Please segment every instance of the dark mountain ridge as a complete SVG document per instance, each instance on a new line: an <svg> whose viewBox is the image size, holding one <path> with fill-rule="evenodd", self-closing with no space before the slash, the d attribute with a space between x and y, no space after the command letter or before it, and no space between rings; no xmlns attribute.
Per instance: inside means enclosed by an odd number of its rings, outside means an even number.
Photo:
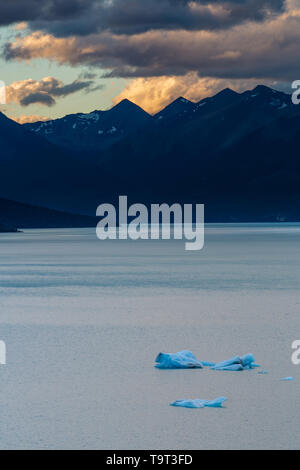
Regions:
<svg viewBox="0 0 300 470"><path fill-rule="evenodd" d="M254 89L239 94L227 88L212 97L193 103L180 97L153 117L126 99L108 111L96 111L87 115L73 115L54 121L21 126L0 115L0 142L2 146L0 184L0 197L24 201L31 204L77 213L95 214L96 207L103 202L117 202L119 194L126 194L131 202L143 202L147 204L155 202L197 202L206 204L207 221L300 220L300 158L297 142L300 130L300 106L293 106L290 95L260 85Z"/></svg>
<svg viewBox="0 0 300 470"><path fill-rule="evenodd" d="M138 106L125 99L111 109L104 111L96 110L87 114L80 113L66 116L63 118L42 122L38 122L31 124L24 124L25 128L34 132L38 135L43 137L53 144L79 152L85 151L96 152L102 151L122 139L129 134L138 130L151 121L152 117Z"/></svg>
<svg viewBox="0 0 300 470"><path fill-rule="evenodd" d="M19 229L38 228L70 228L95 227L97 222L95 217L91 217L67 213L39 207L31 206L30 205L4 199L0 199L0 232L10 232L17 231L14 227L18 227Z"/></svg>

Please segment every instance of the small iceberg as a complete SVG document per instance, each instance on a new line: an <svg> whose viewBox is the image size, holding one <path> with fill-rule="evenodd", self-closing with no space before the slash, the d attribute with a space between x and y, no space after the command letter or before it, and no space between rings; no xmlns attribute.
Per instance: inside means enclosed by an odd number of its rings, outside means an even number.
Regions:
<svg viewBox="0 0 300 470"><path fill-rule="evenodd" d="M228 360L222 362L216 363L203 361L199 361L191 351L186 350L175 353L159 353L155 360L156 364L155 367L161 369L181 369L198 368L209 367L213 370L238 371L251 369L260 366L256 364L253 354L247 354L243 356L236 356Z"/></svg>
<svg viewBox="0 0 300 470"><path fill-rule="evenodd" d="M285 377L280 379L282 381L293 381L294 379L294 377Z"/></svg>
<svg viewBox="0 0 300 470"><path fill-rule="evenodd" d="M259 365L255 363L255 359L253 355L254 354L247 354L243 356L237 356L225 361L212 365L211 368L213 370L233 371L237 371L248 370L256 367L260 367Z"/></svg>
<svg viewBox="0 0 300 470"><path fill-rule="evenodd" d="M177 400L170 404L170 406L182 407L187 408L202 408L206 407L215 408L221 408L223 404L228 399L225 397L220 397L213 400L205 400L201 399L187 400Z"/></svg>
<svg viewBox="0 0 300 470"><path fill-rule="evenodd" d="M176 369L203 368L203 364L197 359L191 351L184 350L176 353L159 353L155 360L156 364L155 367L161 369Z"/></svg>

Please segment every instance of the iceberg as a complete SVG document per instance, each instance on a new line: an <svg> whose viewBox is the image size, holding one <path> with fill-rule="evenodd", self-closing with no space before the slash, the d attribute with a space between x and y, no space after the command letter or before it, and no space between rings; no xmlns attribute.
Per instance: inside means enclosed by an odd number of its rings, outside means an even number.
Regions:
<svg viewBox="0 0 300 470"><path fill-rule="evenodd" d="M161 369L178 369L203 368L203 363L198 360L191 351L184 350L176 353L159 353L155 360L156 364L155 367Z"/></svg>
<svg viewBox="0 0 300 470"><path fill-rule="evenodd" d="M294 377L285 377L280 379L282 381L293 381L294 379Z"/></svg>
<svg viewBox="0 0 300 470"><path fill-rule="evenodd" d="M159 353L155 360L156 364L155 367L161 369L181 369L198 368L209 367L213 370L237 371L248 370L256 367L260 367L255 361L253 354L247 354L243 356L236 356L228 360L222 362L216 363L204 361L199 361L191 351L185 350L175 353Z"/></svg>
<svg viewBox="0 0 300 470"><path fill-rule="evenodd" d="M247 370L257 367L261 367L259 365L255 363L255 359L253 355L254 354L247 354L243 356L237 356L225 361L212 365L211 368L213 370L238 371Z"/></svg>
<svg viewBox="0 0 300 470"><path fill-rule="evenodd" d="M213 400L205 400L201 399L187 400L178 400L171 403L170 406L182 407L189 408L202 408L206 407L215 408L221 408L223 404L227 399L226 397L220 397Z"/></svg>

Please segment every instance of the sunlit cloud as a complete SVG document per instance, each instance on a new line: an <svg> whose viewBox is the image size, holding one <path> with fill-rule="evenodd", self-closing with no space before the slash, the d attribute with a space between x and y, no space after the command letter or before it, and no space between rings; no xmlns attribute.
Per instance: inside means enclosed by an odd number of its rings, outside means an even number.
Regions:
<svg viewBox="0 0 300 470"><path fill-rule="evenodd" d="M132 80L121 93L114 100L115 104L126 98L130 100L152 114L156 113L171 102L181 96L189 100L196 102L202 99L215 94L225 88L231 88L238 92L244 91L253 87L259 82L255 79L243 80L230 80L207 78L199 78L197 73L193 72L183 76L168 76L148 78L140 78Z"/></svg>
<svg viewBox="0 0 300 470"><path fill-rule="evenodd" d="M30 79L13 82L13 83L6 87L6 94L7 104L16 103L24 106L28 106L32 104L39 104L47 106L52 106L55 104L58 97L64 97L82 90L88 91L96 89L93 80L85 80L78 79L69 84L65 84L60 80L53 77L46 77L39 81Z"/></svg>
<svg viewBox="0 0 300 470"><path fill-rule="evenodd" d="M42 121L44 122L50 120L50 118L45 116L35 115L27 115L21 114L23 115L15 116L11 116L9 117L20 124L31 123Z"/></svg>
<svg viewBox="0 0 300 470"><path fill-rule="evenodd" d="M25 22L19 22L21 23L17 23L14 27L15 30L18 31L22 31L27 29L28 28L28 24Z"/></svg>
<svg viewBox="0 0 300 470"><path fill-rule="evenodd" d="M209 77L221 79L248 79L252 78L263 79L294 80L300 73L298 54L300 38L300 17L295 13L299 11L294 8L263 23L252 22L236 26L226 31L153 31L132 35L116 35L109 32L82 37L58 38L42 32L34 32L24 37L19 37L5 46L4 56L9 60L18 60L27 61L33 59L42 58L74 66L86 65L107 69L106 77L126 77L183 76L194 71L201 77Z"/></svg>
<svg viewBox="0 0 300 470"><path fill-rule="evenodd" d="M16 82L8 87L8 100L23 106L34 104L54 105L58 97L63 96L62 90L71 85L87 90L80 82L94 80L100 68L103 79L121 78L130 79L125 89L115 98L115 102L126 97L153 113L181 95L195 102L226 87L241 91L260 83L272 84L275 80L287 85L300 77L300 64L298 60L300 37L300 0L144 0L114 0L110 1L94 0L46 0L41 8L29 8L37 5L39 0L16 0L12 3L0 4L0 23L15 25L14 38L4 45L3 56L7 61L18 61L26 63L40 59L81 69L88 67L89 77L79 76L78 81L68 85L37 82L30 83Z"/></svg>

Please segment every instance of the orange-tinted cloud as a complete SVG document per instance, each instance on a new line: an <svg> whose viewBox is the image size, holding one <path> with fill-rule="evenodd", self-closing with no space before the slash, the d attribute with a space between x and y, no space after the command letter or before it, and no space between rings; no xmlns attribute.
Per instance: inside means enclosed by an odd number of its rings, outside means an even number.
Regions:
<svg viewBox="0 0 300 470"><path fill-rule="evenodd" d="M50 120L50 118L45 116L35 115L23 115L22 113L22 115L15 117L17 116L11 116L9 117L20 124L28 123L32 123L40 121L44 121L43 122Z"/></svg>
<svg viewBox="0 0 300 470"><path fill-rule="evenodd" d="M48 106L54 105L57 97L63 97L79 91L83 89L87 91L93 88L93 80L86 80L78 79L69 84L65 84L60 80L53 77L46 77L39 81L30 79L13 82L13 83L6 87L6 99L8 104L13 103L17 103L23 106L27 106L31 104L40 104Z"/></svg>
<svg viewBox="0 0 300 470"><path fill-rule="evenodd" d="M225 88L231 88L238 92L254 87L258 83L256 79L242 80L231 80L204 78L199 78L198 74L194 72L183 76L168 76L148 78L139 78L131 81L126 87L114 100L115 104L126 98L138 105L151 114L155 114L171 102L181 96L192 101L196 102L202 99L215 94Z"/></svg>
<svg viewBox="0 0 300 470"><path fill-rule="evenodd" d="M17 23L14 27L15 30L18 31L22 31L28 28L28 24L25 22L19 22L21 23Z"/></svg>
<svg viewBox="0 0 300 470"><path fill-rule="evenodd" d="M139 34L127 35L117 35L108 32L86 36L58 38L46 33L36 32L26 36L16 38L13 42L6 44L4 55L8 60L28 60L38 58L54 60L61 64L80 65L90 65L107 69L107 76L128 77L182 76L195 71L201 77L208 77L228 79L245 79L254 78L261 79L294 80L299 76L300 68L298 59L300 38L300 7L296 8L296 0L288 0L289 10L264 22L251 22L233 27L229 30L202 31L188 31L184 30L172 31L154 30Z"/></svg>
<svg viewBox="0 0 300 470"><path fill-rule="evenodd" d="M4 52L8 59L13 58L17 60L24 61L39 58L47 58L61 63L70 61L73 53L76 42L76 38L62 39L56 38L50 34L46 34L41 31L37 31L28 35L16 37L14 41L7 44Z"/></svg>

